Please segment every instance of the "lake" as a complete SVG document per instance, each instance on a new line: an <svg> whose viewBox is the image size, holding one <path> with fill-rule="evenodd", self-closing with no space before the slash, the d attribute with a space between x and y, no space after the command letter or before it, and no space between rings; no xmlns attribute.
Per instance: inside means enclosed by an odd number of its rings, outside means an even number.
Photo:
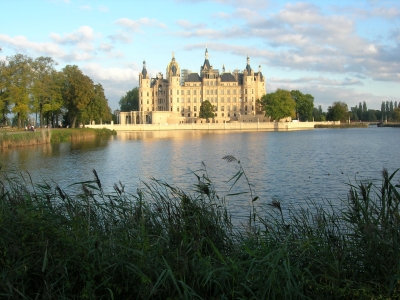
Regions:
<svg viewBox="0 0 400 300"><path fill-rule="evenodd" d="M133 193L152 177L186 189L196 182L196 178L191 172L199 170L197 174L202 175L202 161L206 166L207 172L222 197L232 184L227 182L238 170L238 164L234 162L229 163L221 158L231 154L239 160L262 203L269 203L273 198L277 198L285 205L291 203L297 205L303 205L306 199L318 200L322 198L329 199L339 205L339 199L346 199L349 188L347 184L362 180L380 179L382 168L387 168L390 173L400 167L400 128L368 128L334 129L319 129L304 131L276 132L196 131L118 132L117 136L106 139L99 138L67 143L0 150L0 159L3 172L15 169L29 173L35 183L47 182L60 185L62 189L73 192L74 188L68 186L73 183L93 179L92 169L96 169L106 191L112 191L113 184L120 182L125 185L125 192ZM232 209L239 214L243 212L248 213L248 195L242 195L231 200ZM247 183L242 179L237 185L235 190L248 191Z"/></svg>

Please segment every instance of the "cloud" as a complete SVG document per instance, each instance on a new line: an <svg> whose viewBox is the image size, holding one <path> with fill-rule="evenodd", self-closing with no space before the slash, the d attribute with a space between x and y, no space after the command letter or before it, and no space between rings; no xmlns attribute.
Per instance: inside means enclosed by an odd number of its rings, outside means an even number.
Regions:
<svg viewBox="0 0 400 300"><path fill-rule="evenodd" d="M82 69L85 73L95 81L107 81L120 82L124 81L126 82L130 82L138 78L139 68L135 70L131 68L103 68L100 64L96 63L87 63Z"/></svg>
<svg viewBox="0 0 400 300"><path fill-rule="evenodd" d="M99 5L98 8L99 11L104 12L108 12L109 10L109 8L107 6L103 5Z"/></svg>
<svg viewBox="0 0 400 300"><path fill-rule="evenodd" d="M244 2L243 0L174 0L177 2L183 2L197 4L195 3L213 2L221 4L228 5L236 7L249 7L261 9L265 8L268 5L269 1L265 0L248 0Z"/></svg>
<svg viewBox="0 0 400 300"><path fill-rule="evenodd" d="M66 34L63 36L58 35L60 34L55 33L51 33L50 37L56 42L62 44L74 44L85 43L94 39L94 32L92 28L88 26L82 26L77 30L71 33Z"/></svg>
<svg viewBox="0 0 400 300"><path fill-rule="evenodd" d="M177 20L176 23L179 26L185 29L185 30L189 30L196 29L205 28L206 26L206 24L204 23L200 23L194 24L187 20Z"/></svg>
<svg viewBox="0 0 400 300"><path fill-rule="evenodd" d="M100 43L99 50L102 51L106 52L110 52L114 47L112 44L106 43Z"/></svg>
<svg viewBox="0 0 400 300"><path fill-rule="evenodd" d="M42 43L29 41L25 36L19 36L11 37L4 34L0 34L0 41L9 47L15 49L16 52L24 53L28 53L32 51L38 53L41 55L48 55L54 57L61 57L65 55L65 51L60 48L58 44L48 42Z"/></svg>
<svg viewBox="0 0 400 300"><path fill-rule="evenodd" d="M88 26L82 26L77 30L71 33L67 33L62 36L56 33L51 33L50 36L51 39L58 44L65 45L70 45L75 46L84 51L93 51L94 47L93 43L96 37L96 36L92 28Z"/></svg>
<svg viewBox="0 0 400 300"><path fill-rule="evenodd" d="M143 18L136 20L134 20L126 18L122 18L115 21L115 24L119 25L124 28L135 32L141 32L141 28L145 26L147 27L151 27L166 28L166 25L157 21L156 19Z"/></svg>
<svg viewBox="0 0 400 300"><path fill-rule="evenodd" d="M89 5L84 5L79 8L82 10L88 10L86 11L92 10L92 7Z"/></svg>
<svg viewBox="0 0 400 300"><path fill-rule="evenodd" d="M330 78L320 76L318 77L302 77L297 79L277 78L270 78L267 80L271 83L276 84L280 83L287 84L310 84L320 86L345 86L356 85L360 86L364 85L359 79L351 78L346 78L343 80L338 80Z"/></svg>
<svg viewBox="0 0 400 300"><path fill-rule="evenodd" d="M111 41L115 43L115 42L119 42L127 44L132 43L132 35L128 33L122 31L118 31L118 33L111 35L108 36L108 37Z"/></svg>

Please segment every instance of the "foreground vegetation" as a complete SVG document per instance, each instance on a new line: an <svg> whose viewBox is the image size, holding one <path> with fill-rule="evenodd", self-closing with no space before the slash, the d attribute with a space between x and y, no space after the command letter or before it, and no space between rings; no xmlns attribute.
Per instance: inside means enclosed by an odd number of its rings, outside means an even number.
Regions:
<svg viewBox="0 0 400 300"><path fill-rule="evenodd" d="M84 128L80 129L53 129L49 130L45 129L36 131L35 132L29 131L9 132L5 131L0 134L0 148L7 148L25 146L29 146L41 144L51 143L55 143L73 140L98 136L104 136L116 134L115 130L103 129L99 129Z"/></svg>
<svg viewBox="0 0 400 300"><path fill-rule="evenodd" d="M191 191L185 191L162 181L152 179L134 194L125 193L122 183L114 184L114 193L105 193L98 175L94 169L94 180L77 183L83 188L79 195L69 195L58 186L52 186L48 183L35 184L14 174L2 173L0 184L0 298L5 299L326 299L394 299L400 297L399 281L400 277L399 185L393 183L395 174L389 175L384 169L382 183L357 183L349 186L350 192L343 209L338 210L328 202L318 204L310 201L307 208L284 207L276 199L264 207L254 206L258 199L239 162L232 156L226 156L225 161L236 164L237 172L231 179L233 185L240 180L246 180L249 190L245 193L234 193L218 197L205 169L194 173L196 183ZM250 200L248 224L241 226L233 221L225 203L234 195Z"/></svg>
<svg viewBox="0 0 400 300"><path fill-rule="evenodd" d="M346 123L342 123L338 125L319 124L314 125L314 128L367 128L369 124L367 123L352 123L350 124Z"/></svg>

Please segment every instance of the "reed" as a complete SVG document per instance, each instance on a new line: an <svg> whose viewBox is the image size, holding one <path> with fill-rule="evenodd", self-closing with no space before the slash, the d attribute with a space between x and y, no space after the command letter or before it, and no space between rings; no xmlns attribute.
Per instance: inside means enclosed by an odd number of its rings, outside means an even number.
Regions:
<svg viewBox="0 0 400 300"><path fill-rule="evenodd" d="M345 124L334 125L320 124L316 124L315 123L314 128L368 128L369 124L370 123L355 123L347 124L349 123L343 123Z"/></svg>
<svg viewBox="0 0 400 300"><path fill-rule="evenodd" d="M28 146L51 143L56 143L80 139L92 138L98 136L106 136L115 135L117 131L106 129L94 129L87 128L83 129L43 129L33 132L29 131L9 132L5 131L0 134L0 148L6 148Z"/></svg>
<svg viewBox="0 0 400 300"><path fill-rule="evenodd" d="M238 163L237 171L231 178L232 186L243 179L248 183L249 191L219 196L205 169L193 173L195 182L192 189L186 191L162 181L151 179L133 194L127 193L122 183L115 184L112 193L105 192L98 173L93 169L93 179L75 184L83 187L80 193L71 195L60 187L47 182L35 184L29 176L13 172L1 172L0 181L0 298L7 299L336 299L358 299L399 298L400 261L399 250L399 185L393 183L395 175L383 171L381 183L355 183L349 185L349 196L340 210L327 201L320 203L309 201L308 208L286 207L276 199L268 205L255 207L254 203L259 200L239 161L232 156L225 156L224 161ZM233 196L249 200L249 225L244 229L233 222L226 203Z"/></svg>

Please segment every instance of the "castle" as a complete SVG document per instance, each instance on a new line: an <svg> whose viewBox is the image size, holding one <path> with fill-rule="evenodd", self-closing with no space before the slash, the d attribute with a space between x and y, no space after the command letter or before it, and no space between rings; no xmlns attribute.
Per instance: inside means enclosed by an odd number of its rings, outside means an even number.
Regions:
<svg viewBox="0 0 400 300"><path fill-rule="evenodd" d="M250 60L247 56L247 64L243 71L226 72L223 65L221 73L211 65L208 56L208 48L205 52L205 59L200 69L200 74L181 69L173 54L171 60L166 67L166 79L161 72L154 78L150 78L144 61L142 70L139 74L139 110L135 112L120 113L120 124L154 124L201 123L206 121L199 118L200 107L203 101L207 100L213 105L215 117L210 121L216 123L237 121L250 122L264 121L265 118L260 106L256 101L266 94L265 81L260 65L257 73L250 67Z"/></svg>

